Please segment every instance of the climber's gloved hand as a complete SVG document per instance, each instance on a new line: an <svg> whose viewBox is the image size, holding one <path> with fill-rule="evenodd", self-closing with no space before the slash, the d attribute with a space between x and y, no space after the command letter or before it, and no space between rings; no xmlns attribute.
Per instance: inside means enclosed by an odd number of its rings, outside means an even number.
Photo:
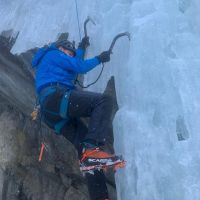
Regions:
<svg viewBox="0 0 200 200"><path fill-rule="evenodd" d="M78 48L80 48L84 50L86 50L87 47L90 46L89 37L88 36L84 36L86 37L82 38L81 42L79 44Z"/></svg>
<svg viewBox="0 0 200 200"><path fill-rule="evenodd" d="M110 61L110 51L106 51L102 52L99 56L96 56L101 63L108 62Z"/></svg>

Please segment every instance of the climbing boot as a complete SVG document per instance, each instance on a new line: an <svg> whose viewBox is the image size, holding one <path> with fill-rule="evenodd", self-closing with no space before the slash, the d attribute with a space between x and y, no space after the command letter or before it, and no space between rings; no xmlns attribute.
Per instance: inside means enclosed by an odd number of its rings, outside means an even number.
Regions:
<svg viewBox="0 0 200 200"><path fill-rule="evenodd" d="M106 169L110 167L112 167L114 168L115 166L123 161L121 156L118 156L110 154L104 151L100 150L100 148L96 147L97 148L89 149L84 149L80 160L80 170L84 172L97 170Z"/></svg>

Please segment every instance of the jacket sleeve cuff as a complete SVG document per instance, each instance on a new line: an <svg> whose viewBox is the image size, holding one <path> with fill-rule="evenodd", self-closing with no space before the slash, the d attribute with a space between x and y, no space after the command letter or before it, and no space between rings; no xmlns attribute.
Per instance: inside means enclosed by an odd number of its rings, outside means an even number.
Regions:
<svg viewBox="0 0 200 200"><path fill-rule="evenodd" d="M83 59L85 51L84 49L80 48L79 47L76 51L76 57L81 58Z"/></svg>
<svg viewBox="0 0 200 200"><path fill-rule="evenodd" d="M98 56L96 56L95 58L97 61L99 65L101 62Z"/></svg>

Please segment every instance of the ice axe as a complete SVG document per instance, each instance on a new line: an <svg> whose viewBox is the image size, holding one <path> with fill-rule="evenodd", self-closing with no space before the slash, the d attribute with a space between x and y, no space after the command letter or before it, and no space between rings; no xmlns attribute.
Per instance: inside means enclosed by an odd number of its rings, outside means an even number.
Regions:
<svg viewBox="0 0 200 200"><path fill-rule="evenodd" d="M112 53L112 51L114 46L116 42L120 37L127 36L130 42L131 38L131 36L129 32L123 32L125 33L121 33L115 36L112 42L108 51L109 51L111 55Z"/></svg>
<svg viewBox="0 0 200 200"><path fill-rule="evenodd" d="M84 23L84 31L85 37L89 36L87 34L87 24L90 20L94 26L95 25L96 25L94 21L91 17L88 16Z"/></svg>

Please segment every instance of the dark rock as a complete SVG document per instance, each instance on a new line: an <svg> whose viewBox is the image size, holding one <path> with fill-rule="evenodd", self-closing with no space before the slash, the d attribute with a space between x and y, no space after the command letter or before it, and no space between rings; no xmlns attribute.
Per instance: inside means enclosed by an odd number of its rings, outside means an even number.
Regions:
<svg viewBox="0 0 200 200"><path fill-rule="evenodd" d="M79 191L72 187L70 187L67 191L65 195L64 200L88 200L88 196L87 196Z"/></svg>
<svg viewBox="0 0 200 200"><path fill-rule="evenodd" d="M35 102L34 75L30 63L33 55L37 48L28 51L19 55L14 55L9 52L17 37L12 38L9 31L3 33L0 37L0 124L0 158L1 162L0 167L0 195L3 200L62 200L66 199L73 200L84 200L89 199L86 181L80 172L79 167L76 150L71 143L64 139L64 137L55 135L50 129L43 125L41 127L39 122L34 122L30 120L30 114L33 108ZM106 173L107 181L111 195L111 199L116 199L116 194L114 176L113 172ZM113 113L113 117L118 108L117 105L114 84L114 78L111 78L105 91L107 94L112 95L115 101ZM108 145L104 148L113 153L113 145L112 125L110 125L110 134L108 137ZM45 149L42 161L38 163L38 158L41 145L41 141L45 143Z"/></svg>

